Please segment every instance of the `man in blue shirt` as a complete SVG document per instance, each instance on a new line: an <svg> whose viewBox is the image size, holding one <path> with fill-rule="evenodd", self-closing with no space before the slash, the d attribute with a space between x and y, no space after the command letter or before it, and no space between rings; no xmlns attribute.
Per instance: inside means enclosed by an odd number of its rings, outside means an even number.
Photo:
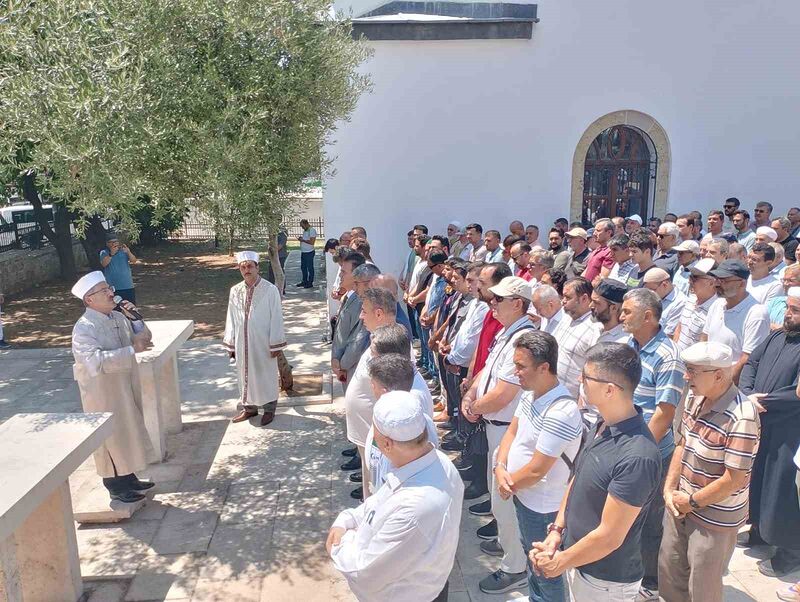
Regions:
<svg viewBox="0 0 800 602"><path fill-rule="evenodd" d="M658 490L663 491L664 481L675 445L672 427L676 409L681 399L684 383L684 366L674 342L667 337L660 325L662 310L662 300L651 290L645 288L632 290L625 294L620 316L625 331L632 335L628 343L639 354L642 372L640 381L634 392L634 403L643 410L643 416L653 437L658 445L662 461L661 482ZM644 571L639 600L658 600L658 555L661 541L664 511L664 497L658 494L645 508L646 513L641 540Z"/></svg>
<svg viewBox="0 0 800 602"><path fill-rule="evenodd" d="M115 293L123 299L135 304L136 302L134 286L130 267L131 263L138 263L138 260L126 244L121 244L115 232L108 232L106 243L107 249L102 250L99 255L106 281L115 288Z"/></svg>

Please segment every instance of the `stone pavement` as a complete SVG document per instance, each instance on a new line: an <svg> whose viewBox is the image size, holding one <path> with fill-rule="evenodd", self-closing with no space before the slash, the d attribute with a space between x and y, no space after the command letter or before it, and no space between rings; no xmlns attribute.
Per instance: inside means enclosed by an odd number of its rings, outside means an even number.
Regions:
<svg viewBox="0 0 800 602"><path fill-rule="evenodd" d="M354 598L325 555L324 538L337 511L356 503L348 495L354 486L339 469L341 448L346 447L342 399L338 396L332 404L280 408L273 425L265 429L230 424L236 401L236 378L219 344L190 340L179 355L184 423L184 432L169 437L167 462L152 466L146 474L158 483L152 500L128 522L104 526L78 526L77 535L88 602L151 601L217 602L350 601ZM18 412L80 412L78 389L71 379L71 358L67 349L0 351L0 421ZM286 265L290 276L284 310L291 344L287 354L297 372L322 372L328 364L329 348L319 344L325 325L322 293L293 288L299 261L294 253ZM499 564L497 559L481 555L474 531L488 521L467 514L465 502L459 548L450 581L451 602L524 599L522 591L489 597L478 590L478 582ZM726 581L726 602L773 600L780 580L763 577L754 563L765 554L764 548L746 552L736 549ZM73 492L96 477L88 463L70 479Z"/></svg>

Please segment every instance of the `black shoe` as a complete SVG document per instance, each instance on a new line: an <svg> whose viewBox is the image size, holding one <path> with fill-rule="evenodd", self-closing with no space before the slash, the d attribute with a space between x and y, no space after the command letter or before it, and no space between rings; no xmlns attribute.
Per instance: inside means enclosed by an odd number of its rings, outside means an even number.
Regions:
<svg viewBox="0 0 800 602"><path fill-rule="evenodd" d="M765 541L761 537L757 529L752 526L749 531L742 532L737 535L737 540L736 545L739 547L749 547L767 545Z"/></svg>
<svg viewBox="0 0 800 602"><path fill-rule="evenodd" d="M481 542L479 546L482 552L489 555L499 557L504 557L504 551L502 547L499 543L497 539L492 539Z"/></svg>
<svg viewBox="0 0 800 602"><path fill-rule="evenodd" d="M757 564L758 571L766 576L779 578L800 569L800 551L778 548L775 554L771 559L759 561Z"/></svg>
<svg viewBox="0 0 800 602"><path fill-rule="evenodd" d="M308 285L304 285L303 288L312 288L315 286L312 284L306 284Z"/></svg>
<svg viewBox="0 0 800 602"><path fill-rule="evenodd" d="M131 475L131 477L128 482L131 489L138 491L145 491L150 489L155 486L155 483L146 481L142 481L138 479L135 475Z"/></svg>
<svg viewBox="0 0 800 602"><path fill-rule="evenodd" d="M302 283L298 283L294 286L299 287L305 287L305 283L301 282Z"/></svg>
<svg viewBox="0 0 800 602"><path fill-rule="evenodd" d="M363 501L363 487L359 487L351 491L350 496L352 498L361 501Z"/></svg>
<svg viewBox="0 0 800 602"><path fill-rule="evenodd" d="M363 479L362 471L358 471L350 474L348 479L352 482L357 483L361 483Z"/></svg>
<svg viewBox="0 0 800 602"><path fill-rule="evenodd" d="M4 340L5 339L0 339L0 349L7 349L11 348L11 345Z"/></svg>
<svg viewBox="0 0 800 602"><path fill-rule="evenodd" d="M346 462L340 466L340 469L344 471L352 471L360 469L362 465L360 457L356 455Z"/></svg>
<svg viewBox="0 0 800 602"><path fill-rule="evenodd" d="M491 499L488 499L483 502L471 505L468 510L470 514L477 516L489 516L492 514L491 503Z"/></svg>
<svg viewBox="0 0 800 602"><path fill-rule="evenodd" d="M134 503L145 499L145 495L136 491L131 490L115 494L110 494L111 499L112 501L116 500L125 503Z"/></svg>
<svg viewBox="0 0 800 602"><path fill-rule="evenodd" d="M527 572L525 571L518 573L507 573L499 569L479 582L479 589L483 592L489 594L498 594L507 592L527 585Z"/></svg>
<svg viewBox="0 0 800 602"><path fill-rule="evenodd" d="M447 431L453 431L457 429L457 420L455 417L451 417L448 421L436 424L439 429Z"/></svg>
<svg viewBox="0 0 800 602"><path fill-rule="evenodd" d="M418 371L419 371L420 375L427 381L431 378L431 375L426 368L422 367L420 367Z"/></svg>
<svg viewBox="0 0 800 602"><path fill-rule="evenodd" d="M473 466L473 461L471 456L462 453L457 459L453 461L453 465L458 471L467 470Z"/></svg>
<svg viewBox="0 0 800 602"><path fill-rule="evenodd" d="M357 447L351 447L353 448L348 448L342 451L341 454L342 456L350 458L355 456L359 453Z"/></svg>
<svg viewBox="0 0 800 602"><path fill-rule="evenodd" d="M439 447L444 451L459 452L464 449L464 442L460 439L456 437L451 440L443 442Z"/></svg>
<svg viewBox="0 0 800 602"><path fill-rule="evenodd" d="M441 438L441 442L448 442L456 440L460 440L463 442L464 440L457 431L449 431L444 434Z"/></svg>
<svg viewBox="0 0 800 602"><path fill-rule="evenodd" d="M486 540L497 538L498 534L498 528L496 519L492 519L489 523L478 529L477 529L476 533L479 538Z"/></svg>
<svg viewBox="0 0 800 602"><path fill-rule="evenodd" d="M465 488L464 493L464 499L469 500L476 499L488 493L488 488L486 484L473 481L469 486Z"/></svg>

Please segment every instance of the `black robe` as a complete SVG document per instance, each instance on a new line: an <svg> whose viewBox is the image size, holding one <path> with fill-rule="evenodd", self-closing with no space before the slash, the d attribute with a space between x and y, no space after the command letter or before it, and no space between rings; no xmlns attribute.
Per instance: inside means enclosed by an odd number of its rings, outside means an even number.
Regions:
<svg viewBox="0 0 800 602"><path fill-rule="evenodd" d="M739 388L746 394L769 393L761 402L767 411L761 414L761 440L752 473L750 491L750 518L753 525L757 525L760 534L767 543L783 548L800 549L800 510L795 482L797 470L792 460L800 444L800 399L795 395L800 367L800 334L787 337L783 329L774 332L753 351L741 374Z"/></svg>

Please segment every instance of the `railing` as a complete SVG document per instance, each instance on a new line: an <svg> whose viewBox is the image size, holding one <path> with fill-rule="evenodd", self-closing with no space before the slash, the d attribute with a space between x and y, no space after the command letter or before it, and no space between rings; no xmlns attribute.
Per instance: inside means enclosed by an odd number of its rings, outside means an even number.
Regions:
<svg viewBox="0 0 800 602"><path fill-rule="evenodd" d="M183 224L169 235L169 240L184 241L206 241L226 238L223 232L216 233L213 221L197 213L190 213L184 220ZM267 240L268 232L266 228L257 228L245 237L235 232L235 239L252 241ZM303 233L302 229L296 220L285 226L290 241ZM308 220L310 224L317 232L317 239L324 239L324 224L322 218L314 218Z"/></svg>
<svg viewBox="0 0 800 602"><path fill-rule="evenodd" d="M21 225L14 223L15 224L0 225L0 252L15 250L26 249L34 250L49 245L49 242L42 232L39 224L31 224ZM54 225L50 222L51 227Z"/></svg>

